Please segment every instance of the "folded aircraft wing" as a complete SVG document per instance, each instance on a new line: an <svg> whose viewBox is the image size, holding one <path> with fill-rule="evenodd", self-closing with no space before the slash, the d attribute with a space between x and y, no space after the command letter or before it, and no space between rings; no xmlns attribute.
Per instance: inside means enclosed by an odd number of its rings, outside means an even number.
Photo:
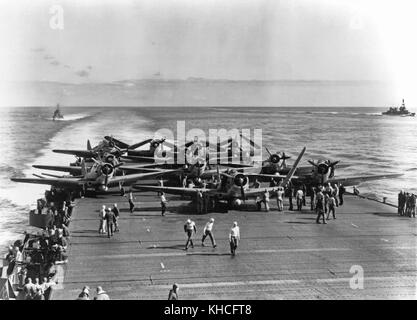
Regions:
<svg viewBox="0 0 417 320"><path fill-rule="evenodd" d="M282 179L286 178L286 175L282 175L266 174L260 174L252 173L248 173L247 176L251 177L268 178L282 178ZM291 178L299 178L295 176L294 176Z"/></svg>
<svg viewBox="0 0 417 320"><path fill-rule="evenodd" d="M396 178L401 176L404 174L387 174L383 175L365 176L354 177L338 178L336 178L329 179L325 182L329 182L332 184L342 183L345 186L354 186L358 185L363 182L375 180L385 179Z"/></svg>
<svg viewBox="0 0 417 320"><path fill-rule="evenodd" d="M61 166L43 165L33 165L34 169L35 168L46 170L56 171L67 172L71 174L72 175L81 175L82 173L82 169L81 167L73 166Z"/></svg>
<svg viewBox="0 0 417 320"><path fill-rule="evenodd" d="M133 185L133 188L140 190L149 191L162 191L168 194L180 194L180 195L184 194L195 195L199 190L203 193L208 192L213 192L217 191L213 189L199 188L193 188L173 187L152 186L146 185Z"/></svg>
<svg viewBox="0 0 417 320"><path fill-rule="evenodd" d="M151 178L155 177L162 176L165 174L170 173L177 171L178 170L158 170L160 171L144 173L140 173L125 175L113 177L109 180L108 184L109 186L116 185L120 183L126 183L135 182L143 178Z"/></svg>
<svg viewBox="0 0 417 320"><path fill-rule="evenodd" d="M73 188L77 187L82 186L83 182L79 179L61 178L12 178L10 179L15 182L26 183L39 184L50 185L59 188Z"/></svg>
<svg viewBox="0 0 417 320"><path fill-rule="evenodd" d="M68 150L54 149L53 152L58 153L72 155L79 157L86 158L92 158L96 156L96 154L94 151L86 150Z"/></svg>

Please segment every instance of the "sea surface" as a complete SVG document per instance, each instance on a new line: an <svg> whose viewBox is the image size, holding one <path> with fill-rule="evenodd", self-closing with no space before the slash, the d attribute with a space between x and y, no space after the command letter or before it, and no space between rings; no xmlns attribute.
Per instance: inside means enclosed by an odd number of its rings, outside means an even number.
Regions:
<svg viewBox="0 0 417 320"><path fill-rule="evenodd" d="M288 163L294 160L304 145L308 148L300 165L308 165L307 159L330 159L351 166L336 171L336 177L393 173L403 173L402 177L396 179L374 181L361 184L359 188L362 194L379 198L387 197L389 202L395 203L398 191L402 189L417 193L417 118L380 116L384 108L330 107L299 107L295 108L251 107L183 107L179 108L167 107L125 107L63 107L64 121L52 121L53 108L34 107L0 108L0 142L1 146L0 169L0 254L4 253L8 244L21 237L24 230L37 231L28 227L28 211L36 206L36 200L42 196L47 187L39 185L20 184L10 181L11 177L29 176L42 171L30 167L34 164L46 164L67 165L74 160L74 156L51 153L51 149L86 149L87 138L95 145L107 134L131 144L153 136L157 130L164 128L171 129L176 135L177 121L185 121L186 130L197 128L203 130L208 135L209 129L262 129L263 145L273 152L283 151L292 156ZM263 159L268 156L263 151Z"/></svg>

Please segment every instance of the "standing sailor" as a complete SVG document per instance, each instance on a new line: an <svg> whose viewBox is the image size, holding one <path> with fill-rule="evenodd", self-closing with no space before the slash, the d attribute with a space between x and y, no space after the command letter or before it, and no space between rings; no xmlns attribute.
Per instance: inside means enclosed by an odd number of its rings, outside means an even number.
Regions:
<svg viewBox="0 0 417 320"><path fill-rule="evenodd" d="M267 189L266 188L263 194L263 201L265 205L265 208L266 212L269 212L269 193Z"/></svg>
<svg viewBox="0 0 417 320"><path fill-rule="evenodd" d="M339 187L339 205L342 206L343 204L343 196L346 190L344 186L342 185L344 184L340 184Z"/></svg>
<svg viewBox="0 0 417 320"><path fill-rule="evenodd" d="M278 187L277 194L277 203L278 211L283 211L283 201L284 191L282 187Z"/></svg>
<svg viewBox="0 0 417 320"><path fill-rule="evenodd" d="M163 192L161 192L160 201L161 199L161 212L162 216L164 216L166 211L166 207L167 201L165 195L165 193Z"/></svg>
<svg viewBox="0 0 417 320"><path fill-rule="evenodd" d="M211 218L206 224L203 230L202 245L203 246L204 246L204 242L207 236L209 236L211 240L213 248L216 248L216 245L212 231L213 229L214 222L214 218Z"/></svg>
<svg viewBox="0 0 417 320"><path fill-rule="evenodd" d="M229 238L231 253L233 257L234 255L239 243L240 237L240 229L236 222L234 222L229 234Z"/></svg>
<svg viewBox="0 0 417 320"><path fill-rule="evenodd" d="M113 213L115 218L115 232L119 232L119 224L118 222L120 214L119 210L117 206L117 203L114 203L112 210Z"/></svg>
<svg viewBox="0 0 417 320"><path fill-rule="evenodd" d="M133 213L134 211L135 205L133 201L134 199L132 191L129 191L128 198L129 208L130 206L130 212Z"/></svg>
<svg viewBox="0 0 417 320"><path fill-rule="evenodd" d="M191 244L191 247L194 248L192 237L193 233L196 233L196 229L195 222L190 219L189 218L186 222L186 223L184 226L184 231L186 232L187 236L187 241L185 246L185 250L188 250L188 245Z"/></svg>
<svg viewBox="0 0 417 320"><path fill-rule="evenodd" d="M314 187L311 187L310 193L311 191L310 198L311 211L313 211L315 207L315 198L316 192Z"/></svg>
<svg viewBox="0 0 417 320"><path fill-rule="evenodd" d="M327 224L324 213L324 196L320 188L316 194L316 210L317 214L316 223L320 224L320 216L322 216L323 222L323 224Z"/></svg>
<svg viewBox="0 0 417 320"><path fill-rule="evenodd" d="M291 182L290 181L288 189L286 190L288 190L289 202L289 210L292 211L293 209L293 194L294 190Z"/></svg>
<svg viewBox="0 0 417 320"><path fill-rule="evenodd" d="M103 205L101 211L100 209L99 218L100 223L99 226L99 233L104 235L106 227L105 224L106 222L105 217L106 213L106 209L105 205Z"/></svg>

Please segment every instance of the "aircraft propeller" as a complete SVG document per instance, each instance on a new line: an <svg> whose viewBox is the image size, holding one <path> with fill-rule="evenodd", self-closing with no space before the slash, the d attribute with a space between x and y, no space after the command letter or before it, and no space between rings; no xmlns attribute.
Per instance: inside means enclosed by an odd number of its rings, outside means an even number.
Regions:
<svg viewBox="0 0 417 320"><path fill-rule="evenodd" d="M241 173L238 173L234 178L234 184L238 187L240 187L241 195L242 198L244 203L245 203L245 197L244 186L247 185L248 181L248 177Z"/></svg>
<svg viewBox="0 0 417 320"><path fill-rule="evenodd" d="M308 160L308 162L317 168L317 173L321 175L326 175L330 171L329 178L331 178L334 176L335 166L341 161L336 161L332 162L329 160L322 162L315 163L314 161L310 160Z"/></svg>

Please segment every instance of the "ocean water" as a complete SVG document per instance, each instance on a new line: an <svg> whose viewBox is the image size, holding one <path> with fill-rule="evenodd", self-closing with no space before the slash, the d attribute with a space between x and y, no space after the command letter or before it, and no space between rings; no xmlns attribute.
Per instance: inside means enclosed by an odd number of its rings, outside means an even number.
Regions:
<svg viewBox="0 0 417 320"><path fill-rule="evenodd" d="M417 118L406 117L402 118L381 116L382 108L328 107L322 108L318 107L276 108L262 107L258 108L246 107L190 107L174 108L170 107L134 108L88 107L61 108L66 121L51 121L53 108L0 108L0 133L1 148L0 169L0 253L6 252L6 247L11 241L22 238L22 232L28 229L28 211L36 206L36 199L42 196L46 188L45 186L15 183L10 181L11 177L26 176L42 171L30 167L34 164L46 164L67 165L74 160L73 156L51 153L54 148L84 149L88 138L95 145L107 134L132 144L153 136L158 129L167 128L176 133L177 121L185 121L186 130L199 128L208 134L208 129L262 129L263 137L263 145L272 151L284 151L293 157L288 162L295 159L303 146L307 147L306 153L300 165L307 165L307 159L323 159L340 160L340 164L350 164L348 168L336 170L336 176L350 176L391 173L404 173L402 177L396 179L374 181L361 184L359 188L362 194L379 198L387 197L389 201L395 203L397 194L401 188L417 193ZM265 151L262 158L268 157Z"/></svg>

